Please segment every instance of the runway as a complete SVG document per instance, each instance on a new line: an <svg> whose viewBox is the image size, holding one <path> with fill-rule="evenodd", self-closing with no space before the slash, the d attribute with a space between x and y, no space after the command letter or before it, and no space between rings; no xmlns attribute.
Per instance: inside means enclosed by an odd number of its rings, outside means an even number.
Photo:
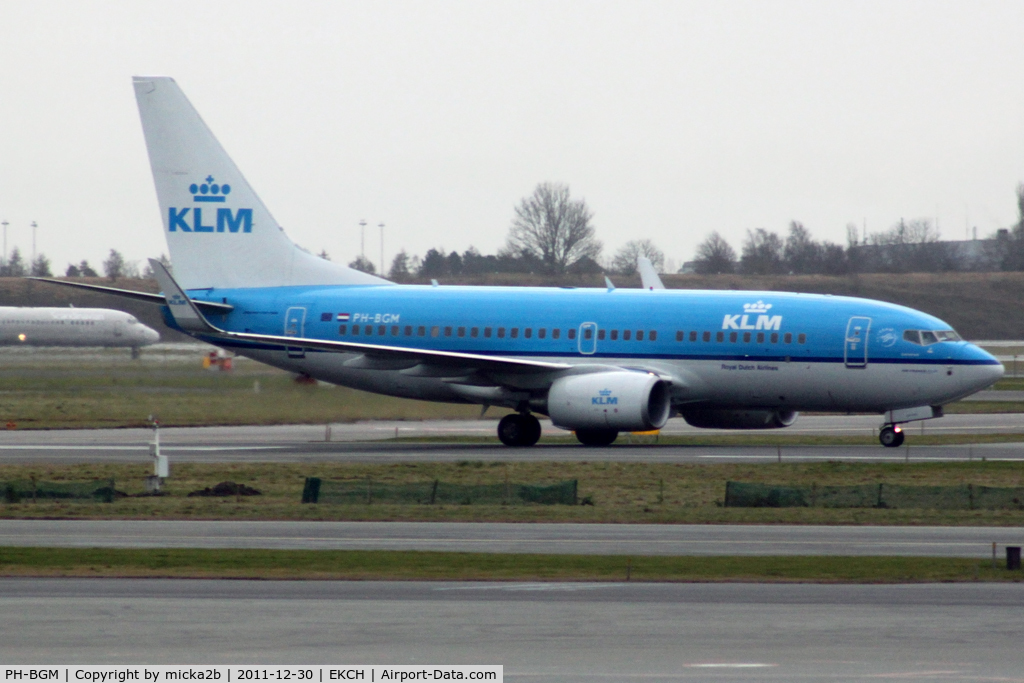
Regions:
<svg viewBox="0 0 1024 683"><path fill-rule="evenodd" d="M572 524L341 522L147 521L121 520L0 520L0 546L143 548L239 548L333 550L404 550L503 553L561 553L595 555L739 555L743 556L792 555L861 556L871 555L957 557L984 559L991 556L993 542L1002 556L1004 545L1024 545L1024 530L1013 527L880 527L876 526Z"/></svg>
<svg viewBox="0 0 1024 683"><path fill-rule="evenodd" d="M162 453L179 462L392 462L490 460L685 462L761 462L778 460L845 460L881 462L979 459L1024 460L1024 414L953 415L907 427L907 448L887 449L877 446L675 446L656 443L654 438L623 434L617 443L607 448L584 448L575 444L541 445L528 449L508 449L495 442L483 444L457 443L459 437L493 437L496 421L490 420L402 422L360 422L355 424L170 428L161 429ZM148 462L153 431L142 429L102 429L96 430L0 431L0 464L70 464L88 462ZM816 416L803 417L784 434L873 436L881 419L876 416ZM943 446L914 446L914 437L921 434L1022 434L1021 442ZM733 431L694 429L681 420L672 420L661 435L703 436L737 433ZM393 440L397 437L435 437L441 442L413 443ZM545 433L567 434L544 423Z"/></svg>
<svg viewBox="0 0 1024 683"><path fill-rule="evenodd" d="M502 664L506 680L521 683L578 683L586 681L804 681L808 682L901 680L1020 681L1020 645L1024 631L1019 615L1024 603L1024 584L970 584L879 586L780 585L431 583L0 579L0 660L20 664L52 663L251 664L351 663L412 664Z"/></svg>

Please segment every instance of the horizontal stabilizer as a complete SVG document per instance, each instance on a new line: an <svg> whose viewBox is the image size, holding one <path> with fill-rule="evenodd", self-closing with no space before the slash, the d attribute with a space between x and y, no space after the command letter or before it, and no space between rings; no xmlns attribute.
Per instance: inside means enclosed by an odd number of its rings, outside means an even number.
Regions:
<svg viewBox="0 0 1024 683"><path fill-rule="evenodd" d="M28 277L27 279L85 290L93 292L137 300L160 305L166 304L164 295L76 282L40 277ZM208 313L215 314L224 314L229 313L235 308L229 304L194 300L195 304Z"/></svg>

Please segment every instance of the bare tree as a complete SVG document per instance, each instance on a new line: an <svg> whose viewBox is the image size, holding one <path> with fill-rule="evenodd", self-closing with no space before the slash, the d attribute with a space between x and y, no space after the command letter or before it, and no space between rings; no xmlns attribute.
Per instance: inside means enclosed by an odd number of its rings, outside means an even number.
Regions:
<svg viewBox="0 0 1024 683"><path fill-rule="evenodd" d="M700 274L714 274L731 273L735 271L736 252L716 230L710 234L697 248L695 262L695 271Z"/></svg>
<svg viewBox="0 0 1024 683"><path fill-rule="evenodd" d="M741 261L741 270L747 274L777 274L785 271L784 256L784 243L780 236L763 228L747 231L747 238L743 245Z"/></svg>
<svg viewBox="0 0 1024 683"><path fill-rule="evenodd" d="M31 264L30 275L38 277L50 277L52 276L50 260L43 254L41 252Z"/></svg>
<svg viewBox="0 0 1024 683"><path fill-rule="evenodd" d="M656 271L663 272L665 257L663 252L648 239L629 241L617 251L612 260L611 266L614 271L627 275L633 275L637 269L637 257L644 256L651 261Z"/></svg>
<svg viewBox="0 0 1024 683"><path fill-rule="evenodd" d="M568 185L554 183L540 183L531 196L523 198L515 210L515 216L507 238L507 251L516 254L530 254L539 259L550 272L563 275L569 266L586 257L596 260L603 246L596 238L591 221L593 216L583 199L571 200Z"/></svg>
<svg viewBox="0 0 1024 683"><path fill-rule="evenodd" d="M374 264L364 256L360 255L353 261L348 264L349 267L370 274L375 274L376 270Z"/></svg>
<svg viewBox="0 0 1024 683"><path fill-rule="evenodd" d="M104 274L112 281L125 275L125 261L123 256L116 249L111 249L108 257L103 263Z"/></svg>
<svg viewBox="0 0 1024 683"><path fill-rule="evenodd" d="M402 282L408 280L411 276L409 265L410 259L404 248L394 257L389 271L388 278L397 282Z"/></svg>

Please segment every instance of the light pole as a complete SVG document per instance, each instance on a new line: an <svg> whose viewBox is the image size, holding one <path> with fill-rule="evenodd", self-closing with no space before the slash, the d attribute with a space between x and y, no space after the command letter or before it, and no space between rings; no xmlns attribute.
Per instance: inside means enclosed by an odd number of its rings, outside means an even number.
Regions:
<svg viewBox="0 0 1024 683"><path fill-rule="evenodd" d="M36 221L32 221L31 225L32 229L32 260L30 264L30 268L35 263L36 259L36 241L37 225Z"/></svg>
<svg viewBox="0 0 1024 683"><path fill-rule="evenodd" d="M7 228L9 224L5 219L1 224L3 228L3 252L2 261L0 261L5 266L7 262Z"/></svg>
<svg viewBox="0 0 1024 683"><path fill-rule="evenodd" d="M378 226L380 229L380 248L381 266L380 275L383 277L385 274L384 249L384 229L385 225L382 221Z"/></svg>
<svg viewBox="0 0 1024 683"><path fill-rule="evenodd" d="M367 223L365 219L361 219L359 223L361 230L361 255L365 260L365 227Z"/></svg>

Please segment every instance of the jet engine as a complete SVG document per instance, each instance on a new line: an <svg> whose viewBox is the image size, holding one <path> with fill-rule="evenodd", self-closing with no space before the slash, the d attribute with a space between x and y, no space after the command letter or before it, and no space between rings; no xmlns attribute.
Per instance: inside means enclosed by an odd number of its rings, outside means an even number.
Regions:
<svg viewBox="0 0 1024 683"><path fill-rule="evenodd" d="M682 416L689 425L701 428L734 429L772 429L788 427L794 423L799 415L797 411L761 410L696 409L680 411Z"/></svg>
<svg viewBox="0 0 1024 683"><path fill-rule="evenodd" d="M647 431L661 428L666 423L671 409L669 384L657 376L649 373L624 371L604 372L563 377L553 383L548 393L547 412L556 426L573 430Z"/></svg>

